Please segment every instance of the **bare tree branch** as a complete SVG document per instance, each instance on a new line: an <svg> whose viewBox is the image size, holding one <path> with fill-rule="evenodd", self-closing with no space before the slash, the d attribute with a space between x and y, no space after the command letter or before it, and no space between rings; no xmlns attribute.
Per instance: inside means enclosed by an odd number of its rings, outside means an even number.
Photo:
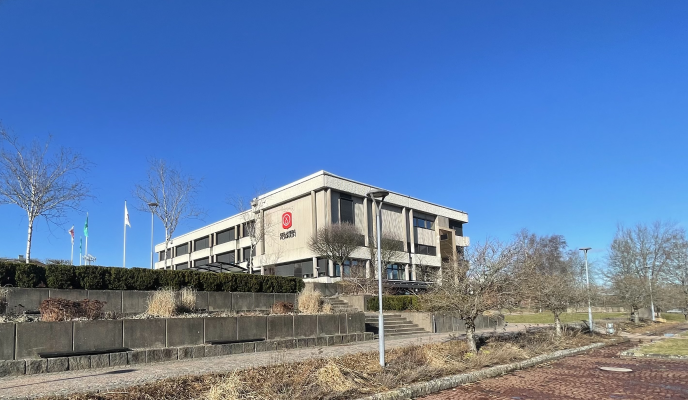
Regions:
<svg viewBox="0 0 688 400"><path fill-rule="evenodd" d="M185 175L179 170L169 166L164 160L152 159L149 163L149 167L146 181L140 184L136 184L133 193L138 202L136 206L138 210L148 212L152 211L161 221L165 229L165 267L169 258L169 243L180 221L187 219L201 218L206 212L196 204L196 197L202 181ZM156 207L149 207L150 203L157 203Z"/></svg>
<svg viewBox="0 0 688 400"><path fill-rule="evenodd" d="M27 213L28 227L26 254L26 263L30 262L33 227L36 218L43 217L49 223L61 225L68 210L79 210L80 203L87 198L92 197L84 176L91 164L80 154L67 148L60 148L53 154L49 153L50 139L42 145L36 140L28 148L20 143L17 137L10 135L0 124L0 140L2 144L0 151L0 203L17 205Z"/></svg>

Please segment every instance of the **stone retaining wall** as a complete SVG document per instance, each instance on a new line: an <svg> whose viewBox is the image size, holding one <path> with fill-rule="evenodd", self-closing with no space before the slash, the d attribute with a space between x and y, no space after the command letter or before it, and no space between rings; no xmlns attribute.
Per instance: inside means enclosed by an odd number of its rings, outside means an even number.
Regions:
<svg viewBox="0 0 688 400"><path fill-rule="evenodd" d="M76 290L29 288L10 288L7 298L6 313L20 314L25 311L37 311L42 301L48 298L61 298L71 300L93 299L107 302L103 311L127 314L139 314L146 311L149 298L155 291L113 290ZM197 296L196 308L211 311L266 311L271 309L275 302L289 302L296 305L297 295L292 293L261 293L239 292L212 292L198 291Z"/></svg>
<svg viewBox="0 0 688 400"><path fill-rule="evenodd" d="M0 377L14 375L33 374L110 367L118 367L130 365L179 360L218 356L311 347L329 346L373 339L373 333L347 333L334 335L304 338L295 338L215 345L201 345L146 349L104 354L40 359L33 359L0 361Z"/></svg>
<svg viewBox="0 0 688 400"><path fill-rule="evenodd" d="M365 333L365 315L361 313L345 314L245 316L227 317L105 320L57 322L32 322L0 324L0 360L37 359L39 353L54 352L99 351L120 348L138 349L165 348L201 345L210 341L229 341L274 340Z"/></svg>

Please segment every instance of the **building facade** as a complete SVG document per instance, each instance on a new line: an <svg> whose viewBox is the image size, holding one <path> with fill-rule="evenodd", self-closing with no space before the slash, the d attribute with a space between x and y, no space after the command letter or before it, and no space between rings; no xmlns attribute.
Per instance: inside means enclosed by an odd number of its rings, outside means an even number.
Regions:
<svg viewBox="0 0 688 400"><path fill-rule="evenodd" d="M166 258L164 242L155 246L157 256L156 269L204 269L211 265L237 265L247 273L301 277L310 280L329 282L350 274L353 269L364 270L371 275L370 259L373 255L368 246L375 246L377 205L365 194L378 188L321 171L260 196L252 201L252 209L173 238L168 246ZM469 238L463 234L463 225L469 221L465 212L441 206L390 191L381 208L383 236L399 242L384 273L390 281L424 281L441 267L442 261L454 257L469 245ZM361 233L360 246L352 255L352 265L340 266L313 253L308 245L310 239L319 228L341 222L348 222L356 226Z"/></svg>

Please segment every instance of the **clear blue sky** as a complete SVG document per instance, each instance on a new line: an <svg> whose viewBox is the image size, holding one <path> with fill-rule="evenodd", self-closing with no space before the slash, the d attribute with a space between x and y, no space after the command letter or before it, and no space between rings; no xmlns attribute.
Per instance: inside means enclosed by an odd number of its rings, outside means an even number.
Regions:
<svg viewBox="0 0 688 400"><path fill-rule="evenodd" d="M659 218L687 223L688 120L688 2L682 1L518 1L258 1L58 1L4 0L0 2L0 121L24 139L54 137L54 143L80 150L96 164L89 175L97 200L83 204L90 214L89 249L102 265L121 265L123 200L133 201L130 189L145 176L147 156L163 158L205 181L200 198L208 213L204 221L189 221L180 225L179 234L235 213L224 200L229 195L251 195L255 187L275 188L321 169L468 212L470 220L464 232L474 241L490 236L505 239L524 227L539 234L564 234L572 246L608 247L618 223L649 222ZM43 221L37 225L33 250L34 257L69 258L68 227L74 224L79 233L86 213L71 214L67 226L50 230ZM25 251L26 216L15 206L0 206L0 255L15 257ZM131 210L127 266L149 265L149 215ZM158 223L155 242L164 240Z"/></svg>

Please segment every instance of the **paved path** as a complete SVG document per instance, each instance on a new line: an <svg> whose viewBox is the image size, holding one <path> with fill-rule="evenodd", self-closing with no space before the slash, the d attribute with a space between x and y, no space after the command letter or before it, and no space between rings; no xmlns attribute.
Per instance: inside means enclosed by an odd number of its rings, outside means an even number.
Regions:
<svg viewBox="0 0 688 400"><path fill-rule="evenodd" d="M0 399L19 399L61 394L95 391L101 392L156 381L161 379L186 375L194 375L229 372L236 369L299 361L309 358L335 357L349 354L376 351L379 345L377 340L343 345L234 355L149 364L142 364L109 368L0 378ZM386 338L386 349L446 340L450 334L425 334L396 338ZM515 324L505 329L509 331L524 329ZM501 327L498 331L505 331Z"/></svg>
<svg viewBox="0 0 688 400"><path fill-rule="evenodd" d="M667 399L688 399L688 362L675 360L639 359L623 359L618 356L618 352L637 346L637 343L626 343L617 346L613 346L570 357L551 363L480 382L472 385L463 386L421 398L424 400L519 400L564 399L636 399L640 400ZM608 366L630 368L634 372L626 373L601 371L599 366Z"/></svg>

